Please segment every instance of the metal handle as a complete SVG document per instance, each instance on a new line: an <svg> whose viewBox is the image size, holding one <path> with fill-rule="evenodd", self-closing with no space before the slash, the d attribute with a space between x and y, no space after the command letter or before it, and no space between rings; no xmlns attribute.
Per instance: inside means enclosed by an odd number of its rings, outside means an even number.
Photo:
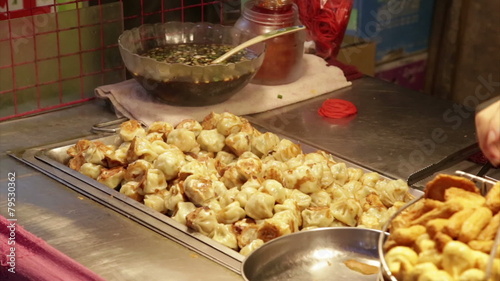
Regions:
<svg viewBox="0 0 500 281"><path fill-rule="evenodd" d="M121 117L121 118L110 121L102 122L103 123L94 124L91 128L91 132L96 133L114 133L118 132L119 128L105 128L107 127L115 125L120 124L128 120L129 119L125 117Z"/></svg>

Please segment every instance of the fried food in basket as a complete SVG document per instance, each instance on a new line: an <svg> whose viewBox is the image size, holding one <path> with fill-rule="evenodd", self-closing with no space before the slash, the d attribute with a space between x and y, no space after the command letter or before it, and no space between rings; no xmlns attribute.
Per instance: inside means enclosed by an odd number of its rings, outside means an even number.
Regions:
<svg viewBox="0 0 500 281"><path fill-rule="evenodd" d="M424 197L398 214L389 225L390 234L384 245L384 258L391 273L399 281L418 280L486 280L486 267L494 246L496 235L500 228L500 212L497 203L499 199L500 182L495 184L483 197L473 182L465 178L449 175L441 174L428 183L424 191ZM500 247L494 258L489 281L500 280Z"/></svg>
<svg viewBox="0 0 500 281"><path fill-rule="evenodd" d="M300 145L270 132L260 132L245 119L227 112L209 114L200 122L191 119L185 120L174 126L166 122L158 121L145 128L137 120L130 120L121 124L117 143L109 146L99 141L81 140L67 150L70 167L135 200L212 239L246 255L271 239L294 232L320 227L348 226L380 229L396 211L412 198L406 183L401 180L389 180L374 172L370 172L335 161L331 155L323 151L304 153Z"/></svg>

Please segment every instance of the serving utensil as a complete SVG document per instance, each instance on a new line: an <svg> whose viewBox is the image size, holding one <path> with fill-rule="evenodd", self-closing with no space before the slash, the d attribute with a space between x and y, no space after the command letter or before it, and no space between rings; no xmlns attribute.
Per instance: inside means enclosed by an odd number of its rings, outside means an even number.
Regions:
<svg viewBox="0 0 500 281"><path fill-rule="evenodd" d="M217 64L222 62L236 53L243 49L260 42L276 37L300 31L305 29L305 26L301 25L296 25L298 26L293 26L279 29L271 31L253 38L240 44L213 61L212 64Z"/></svg>

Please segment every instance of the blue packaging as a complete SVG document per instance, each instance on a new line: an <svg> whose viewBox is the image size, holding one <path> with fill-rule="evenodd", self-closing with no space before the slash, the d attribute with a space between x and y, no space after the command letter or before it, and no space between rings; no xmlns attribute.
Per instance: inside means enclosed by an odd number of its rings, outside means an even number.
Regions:
<svg viewBox="0 0 500 281"><path fill-rule="evenodd" d="M346 34L357 36L376 43L376 64L389 61L407 56L411 54L427 50L428 48L432 24L434 7L434 0L354 0L352 12Z"/></svg>

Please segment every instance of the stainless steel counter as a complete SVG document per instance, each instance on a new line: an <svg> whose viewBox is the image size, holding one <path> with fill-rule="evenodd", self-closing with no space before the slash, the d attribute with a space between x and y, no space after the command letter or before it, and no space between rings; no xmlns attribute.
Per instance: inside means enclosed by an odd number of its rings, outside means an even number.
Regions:
<svg viewBox="0 0 500 281"><path fill-rule="evenodd" d="M239 275L216 263L180 245L77 193L56 181L8 156L6 151L15 151L90 135L91 125L115 119L114 114L103 101L96 100L82 105L39 115L0 123L0 160L0 214L6 216L7 172L16 172L16 209L18 224L108 280L242 280ZM413 172L475 141L473 116L471 112L447 102L371 78L355 80L351 87L304 102L247 117L257 124L313 145L356 163L391 177L405 179ZM358 108L358 114L350 118L338 120L324 119L315 112L325 99L334 97L352 101ZM465 171L475 172L480 166L465 161L456 166Z"/></svg>

